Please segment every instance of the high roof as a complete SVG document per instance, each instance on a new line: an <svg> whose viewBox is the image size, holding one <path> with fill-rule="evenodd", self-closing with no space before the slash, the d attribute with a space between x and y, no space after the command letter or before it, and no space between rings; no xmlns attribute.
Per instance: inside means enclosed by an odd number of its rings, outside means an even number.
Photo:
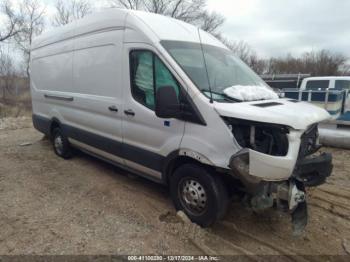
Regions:
<svg viewBox="0 0 350 262"><path fill-rule="evenodd" d="M64 26L63 26L44 33L33 40L32 49L34 49L48 45L53 43L71 39L75 37L99 31L118 29L130 29L143 34L152 42L158 42L162 40L173 40L180 41L199 42L198 28L194 26L176 19L156 14L145 12L132 10L118 9L108 9L87 16L81 19ZM223 44L210 34L200 30L200 33L203 43L226 48Z"/></svg>

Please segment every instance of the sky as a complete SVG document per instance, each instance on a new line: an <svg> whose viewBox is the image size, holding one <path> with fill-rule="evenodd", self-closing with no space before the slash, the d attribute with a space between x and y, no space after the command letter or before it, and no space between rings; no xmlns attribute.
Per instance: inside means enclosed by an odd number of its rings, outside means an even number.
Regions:
<svg viewBox="0 0 350 262"><path fill-rule="evenodd" d="M296 55L306 51L324 49L328 49L334 52L340 52L350 57L350 0L208 0L208 8L221 14L226 18L226 22L221 29L222 33L233 40L243 40L256 50L259 55L264 57L277 56L282 56L288 53Z"/></svg>
<svg viewBox="0 0 350 262"><path fill-rule="evenodd" d="M217 12L225 17L226 21L220 29L223 35L235 41L243 40L249 44L257 53L260 57L283 56L289 53L293 55L298 55L306 51L328 49L334 52L341 52L350 58L350 0L208 0L208 10ZM46 10L47 16L53 16L55 11L54 4L55 0L41 0L47 5ZM89 0L100 6L107 0ZM15 4L22 0L10 0Z"/></svg>

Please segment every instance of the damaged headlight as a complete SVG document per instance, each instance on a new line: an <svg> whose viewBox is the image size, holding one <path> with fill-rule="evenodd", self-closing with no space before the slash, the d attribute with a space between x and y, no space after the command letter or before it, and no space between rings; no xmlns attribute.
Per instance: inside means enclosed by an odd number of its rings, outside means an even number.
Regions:
<svg viewBox="0 0 350 262"><path fill-rule="evenodd" d="M299 159L303 158L316 152L320 149L321 145L319 143L319 137L318 126L319 125L315 124L311 126L310 126L307 131L305 131L303 135L301 137L301 141L299 155Z"/></svg>
<svg viewBox="0 0 350 262"><path fill-rule="evenodd" d="M222 117L228 127L231 131L239 145L243 148L249 148L262 153L277 156L283 156L287 155L288 149L288 139L287 135L289 131L288 127L281 125L265 123L258 122L239 119L227 117Z"/></svg>

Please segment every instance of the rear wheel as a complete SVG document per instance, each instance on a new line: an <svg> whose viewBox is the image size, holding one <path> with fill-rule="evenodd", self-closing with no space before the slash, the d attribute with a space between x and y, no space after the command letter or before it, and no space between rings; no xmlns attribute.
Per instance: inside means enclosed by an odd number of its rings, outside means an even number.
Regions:
<svg viewBox="0 0 350 262"><path fill-rule="evenodd" d="M219 177L212 176L206 168L199 165L191 164L185 164L177 169L171 177L170 182L171 195L176 209L184 211L189 218L194 222L204 227L210 226L225 215L228 207L228 195L227 190L222 181Z"/></svg>
<svg viewBox="0 0 350 262"><path fill-rule="evenodd" d="M65 136L60 128L55 128L53 131L53 139L52 141L55 154L65 159L69 159L72 155L72 151L67 137Z"/></svg>

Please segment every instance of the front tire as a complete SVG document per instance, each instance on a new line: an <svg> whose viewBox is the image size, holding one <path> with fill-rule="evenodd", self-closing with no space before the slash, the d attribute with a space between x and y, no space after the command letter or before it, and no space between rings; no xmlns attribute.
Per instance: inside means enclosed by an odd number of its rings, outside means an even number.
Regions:
<svg viewBox="0 0 350 262"><path fill-rule="evenodd" d="M68 138L65 136L60 128L55 128L53 132L53 138L52 140L54 151L58 156L64 158L64 159L68 159L71 158L72 154L72 150L69 143Z"/></svg>
<svg viewBox="0 0 350 262"><path fill-rule="evenodd" d="M228 206L229 200L227 189L220 178L212 175L209 172L205 167L193 164L186 164L176 169L171 177L170 182L170 189L172 198L176 209L184 211L191 221L196 223L203 227L207 227L213 224L218 220L225 216Z"/></svg>

